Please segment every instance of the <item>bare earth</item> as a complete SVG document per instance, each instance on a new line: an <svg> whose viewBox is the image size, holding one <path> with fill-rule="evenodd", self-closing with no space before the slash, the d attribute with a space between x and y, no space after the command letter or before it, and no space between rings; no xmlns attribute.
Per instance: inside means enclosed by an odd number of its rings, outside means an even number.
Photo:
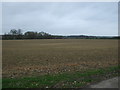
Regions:
<svg viewBox="0 0 120 90"><path fill-rule="evenodd" d="M2 69L3 77L19 77L26 76L41 75L51 73L55 73L80 71L90 69L96 69L101 68L114 66L118 64L118 40L102 39L42 39L38 40L3 40L2 43L2 62L3 66Z"/></svg>

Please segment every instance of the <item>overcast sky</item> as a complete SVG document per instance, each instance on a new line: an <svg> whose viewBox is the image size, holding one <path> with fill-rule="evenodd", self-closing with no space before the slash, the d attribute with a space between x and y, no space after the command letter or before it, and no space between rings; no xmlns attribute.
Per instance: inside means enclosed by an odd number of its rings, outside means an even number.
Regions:
<svg viewBox="0 0 120 90"><path fill-rule="evenodd" d="M49 2L45 3L39 2L34 3L32 2L20 2L22 3L14 2L7 2L2 4L2 22L3 29L2 30L3 33L7 33L12 29L22 29L22 31L23 33L27 31L35 31L39 32L42 31L47 32L51 34L64 35L82 35L80 34L87 35L105 35L109 36L118 35L118 3L108 2L90 2L76 2L78 3L72 2L63 2L55 3Z"/></svg>

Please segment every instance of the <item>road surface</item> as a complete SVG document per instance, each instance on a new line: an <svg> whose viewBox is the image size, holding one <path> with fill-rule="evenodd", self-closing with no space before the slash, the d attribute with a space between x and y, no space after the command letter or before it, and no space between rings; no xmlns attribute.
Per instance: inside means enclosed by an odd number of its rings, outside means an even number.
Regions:
<svg viewBox="0 0 120 90"><path fill-rule="evenodd" d="M117 84L120 84L120 83L117 82L120 80L120 77L114 77L114 78L102 81L96 84L88 86L91 88L118 88L119 87L120 89L119 85L120 87L120 85Z"/></svg>

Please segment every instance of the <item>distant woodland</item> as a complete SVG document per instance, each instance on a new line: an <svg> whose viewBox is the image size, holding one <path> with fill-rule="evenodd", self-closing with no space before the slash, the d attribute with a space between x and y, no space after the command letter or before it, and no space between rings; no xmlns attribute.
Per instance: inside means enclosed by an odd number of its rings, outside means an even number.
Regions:
<svg viewBox="0 0 120 90"><path fill-rule="evenodd" d="M60 35L52 35L48 33L42 31L40 32L28 31L24 33L23 34L21 29L15 30L17 29L12 29L12 31L11 29L9 33L4 33L6 34L2 35L2 39L5 40L9 40L24 39L120 39L120 37L114 36L93 36L79 35L64 36Z"/></svg>

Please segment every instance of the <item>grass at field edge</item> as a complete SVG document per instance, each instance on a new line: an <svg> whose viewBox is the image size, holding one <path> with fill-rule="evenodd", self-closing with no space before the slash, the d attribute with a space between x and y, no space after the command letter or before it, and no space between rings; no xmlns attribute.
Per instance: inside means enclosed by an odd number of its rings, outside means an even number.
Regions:
<svg viewBox="0 0 120 90"><path fill-rule="evenodd" d="M110 78L113 77L118 76L119 73L118 72L120 68L120 66L113 66L113 67L97 69L92 70L88 70L84 72L78 72L66 73L58 74L50 75L52 74L47 75L43 75L38 77L29 77L13 78L3 78L2 81L2 88L61 88L59 87L64 88L72 88L83 87L91 83L94 83L106 78Z"/></svg>

